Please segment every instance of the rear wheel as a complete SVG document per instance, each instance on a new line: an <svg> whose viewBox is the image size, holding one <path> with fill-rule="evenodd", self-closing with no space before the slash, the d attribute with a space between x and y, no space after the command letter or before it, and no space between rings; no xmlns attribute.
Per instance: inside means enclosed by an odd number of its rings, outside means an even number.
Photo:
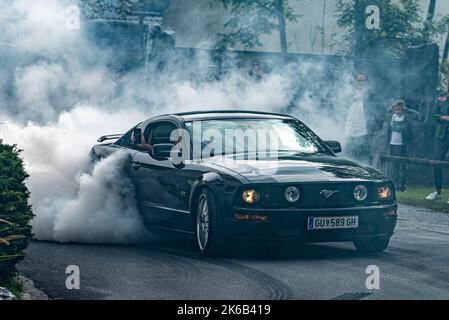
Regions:
<svg viewBox="0 0 449 320"><path fill-rule="evenodd" d="M362 239L354 241L354 244L356 248L359 252L366 253L379 253L385 250L388 246L390 238L388 237L372 237L374 238L370 238Z"/></svg>
<svg viewBox="0 0 449 320"><path fill-rule="evenodd" d="M207 256L215 256L219 255L223 252L224 242L224 231L223 222L218 213L216 201L214 194L209 189L205 189L200 192L197 203L195 223L195 228L197 247L201 254Z"/></svg>

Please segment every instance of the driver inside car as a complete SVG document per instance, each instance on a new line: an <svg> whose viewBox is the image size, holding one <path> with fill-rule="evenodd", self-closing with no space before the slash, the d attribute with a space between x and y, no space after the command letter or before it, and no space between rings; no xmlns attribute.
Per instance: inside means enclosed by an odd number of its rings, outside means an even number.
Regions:
<svg viewBox="0 0 449 320"><path fill-rule="evenodd" d="M139 148L143 150L145 150L151 153L153 152L153 148L151 144L149 143L148 142L150 134L150 125L149 127L147 123L142 123L141 127L136 127L133 131L131 136L131 140L134 145ZM142 132L142 128L144 128L143 135Z"/></svg>

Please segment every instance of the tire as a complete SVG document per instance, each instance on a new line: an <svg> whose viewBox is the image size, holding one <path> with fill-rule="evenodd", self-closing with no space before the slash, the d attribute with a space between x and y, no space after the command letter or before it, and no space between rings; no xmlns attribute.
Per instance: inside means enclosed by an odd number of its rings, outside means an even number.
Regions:
<svg viewBox="0 0 449 320"><path fill-rule="evenodd" d="M384 251L388 246L390 238L388 237L374 237L372 238L368 238L354 241L354 245L359 252L364 253L379 253Z"/></svg>
<svg viewBox="0 0 449 320"><path fill-rule="evenodd" d="M224 221L220 216L218 211L216 198L210 190L204 188L199 195L196 204L195 219L194 223L195 231L195 236L197 247L200 253L205 256L218 256L223 253L224 243Z"/></svg>

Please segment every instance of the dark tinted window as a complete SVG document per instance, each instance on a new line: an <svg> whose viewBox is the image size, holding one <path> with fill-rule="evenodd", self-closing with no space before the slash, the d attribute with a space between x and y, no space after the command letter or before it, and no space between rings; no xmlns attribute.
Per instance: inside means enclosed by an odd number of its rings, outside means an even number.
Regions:
<svg viewBox="0 0 449 320"><path fill-rule="evenodd" d="M171 123L160 123L153 126L152 125L151 140L151 145L163 143L172 143L174 142L170 140L170 137L173 131L177 129L175 125Z"/></svg>

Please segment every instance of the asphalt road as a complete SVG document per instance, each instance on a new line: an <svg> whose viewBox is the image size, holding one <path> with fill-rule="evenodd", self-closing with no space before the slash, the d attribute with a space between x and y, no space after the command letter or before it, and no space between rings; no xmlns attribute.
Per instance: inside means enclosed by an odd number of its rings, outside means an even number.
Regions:
<svg viewBox="0 0 449 320"><path fill-rule="evenodd" d="M64 244L34 241L29 248L27 258L18 266L23 274L34 281L36 286L54 299L449 299L449 214L442 214L408 206L400 206L398 227L388 249L382 254L360 255L351 244L324 244L299 246L288 244L277 250L268 248L266 244L256 243L244 248L236 244L231 254L224 258L214 259L204 258L195 252L191 240L185 236L171 236L167 239L136 246ZM69 290L65 288L66 275L65 270L68 265L79 265L81 280L79 290ZM377 265L380 271L380 289L368 290L364 284L368 275L364 272L369 265Z"/></svg>

